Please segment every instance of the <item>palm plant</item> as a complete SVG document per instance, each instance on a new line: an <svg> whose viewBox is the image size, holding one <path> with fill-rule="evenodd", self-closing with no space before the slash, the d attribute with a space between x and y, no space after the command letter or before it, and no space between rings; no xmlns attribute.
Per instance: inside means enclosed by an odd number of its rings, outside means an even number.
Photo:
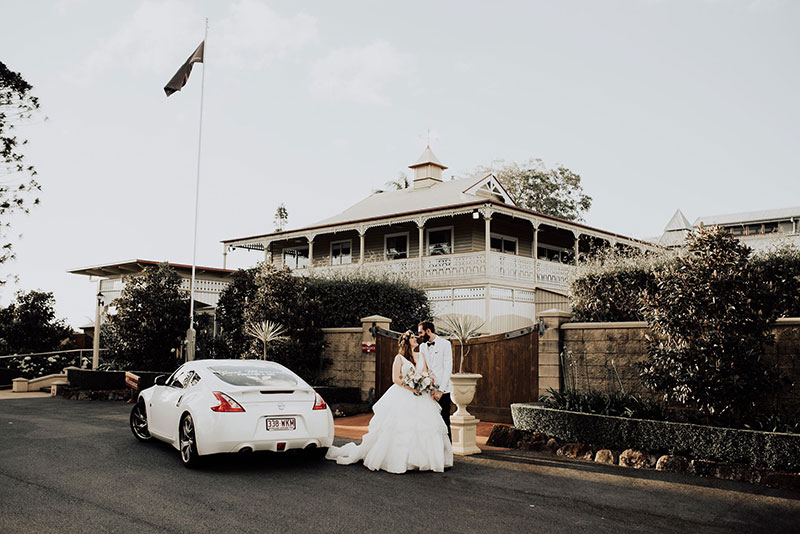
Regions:
<svg viewBox="0 0 800 534"><path fill-rule="evenodd" d="M277 341L283 341L290 338L286 334L286 328L279 323L267 320L259 322L248 322L245 328L245 333L261 342L263 346L263 352L262 359L267 360L267 351L269 343Z"/></svg>
<svg viewBox="0 0 800 534"><path fill-rule="evenodd" d="M467 344L469 339L478 336L480 329L484 326L484 322L474 315L453 314L442 317L438 321L438 330L445 335L458 340L460 344L460 351L459 374L463 374L463 366L465 357L469 354L470 348Z"/></svg>

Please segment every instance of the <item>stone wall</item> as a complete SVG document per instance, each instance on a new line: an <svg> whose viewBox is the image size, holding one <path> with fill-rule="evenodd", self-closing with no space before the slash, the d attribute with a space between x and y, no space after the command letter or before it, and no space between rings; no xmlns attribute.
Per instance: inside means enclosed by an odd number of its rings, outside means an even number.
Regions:
<svg viewBox="0 0 800 534"><path fill-rule="evenodd" d="M369 330L373 325L390 330L391 320L380 316L371 316L362 319L362 327L348 328L322 328L327 346L324 357L331 360L331 364L322 375L322 379L328 379L328 385L344 387L358 387L361 393L361 401L369 400L370 389L375 388L375 341Z"/></svg>
<svg viewBox="0 0 800 534"><path fill-rule="evenodd" d="M618 375L625 392L645 393L635 364L647 358L647 342L645 335L650 332L646 322L620 322L615 323L565 323L554 327L559 329L561 348L574 374L578 389L587 389L587 386L599 391L608 391L610 382L619 390ZM780 400L787 405L800 408L800 318L778 319L774 331L776 343L765 348L765 360L778 364L795 384L784 392ZM562 374L567 375L562 368Z"/></svg>

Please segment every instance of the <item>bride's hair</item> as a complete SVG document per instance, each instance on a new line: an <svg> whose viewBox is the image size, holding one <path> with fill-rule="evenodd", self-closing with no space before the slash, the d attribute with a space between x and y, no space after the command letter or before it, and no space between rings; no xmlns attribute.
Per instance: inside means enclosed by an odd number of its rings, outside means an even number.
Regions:
<svg viewBox="0 0 800 534"><path fill-rule="evenodd" d="M398 343L398 352L404 357L413 363L416 360L414 360L412 348L410 342L410 336L413 335L407 332L400 336Z"/></svg>

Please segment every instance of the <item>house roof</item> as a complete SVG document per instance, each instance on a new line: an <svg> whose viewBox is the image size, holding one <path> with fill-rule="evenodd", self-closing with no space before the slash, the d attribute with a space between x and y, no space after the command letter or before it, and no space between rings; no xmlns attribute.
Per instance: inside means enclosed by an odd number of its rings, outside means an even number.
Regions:
<svg viewBox="0 0 800 534"><path fill-rule="evenodd" d="M142 272L145 268L159 265L162 263L166 263L181 274L191 273L192 267L191 265L140 259L134 259L121 262L98 265L74 269L67 271L72 274L76 274L109 278L114 278ZM211 267L195 266L195 270L196 274L215 274L219 276L227 276L235 272L234 270L224 269Z"/></svg>
<svg viewBox="0 0 800 534"><path fill-rule="evenodd" d="M666 232L680 231L687 230L691 230L692 226L683 214L679 208L668 223L664 230Z"/></svg>
<svg viewBox="0 0 800 534"><path fill-rule="evenodd" d="M464 193L477 182L474 178L468 178L441 182L433 187L417 189L412 188L390 191L376 192L340 213L310 225L314 227L325 226L359 220L370 219L387 216L403 211L412 211L397 209L401 206L411 208L415 211L422 211L463 204L486 199L477 195Z"/></svg>
<svg viewBox="0 0 800 534"><path fill-rule="evenodd" d="M766 210L699 217L694 221L694 226L702 225L707 226L736 224L738 223L742 224L780 220L788 220L792 218L800 218L800 207L785 208Z"/></svg>

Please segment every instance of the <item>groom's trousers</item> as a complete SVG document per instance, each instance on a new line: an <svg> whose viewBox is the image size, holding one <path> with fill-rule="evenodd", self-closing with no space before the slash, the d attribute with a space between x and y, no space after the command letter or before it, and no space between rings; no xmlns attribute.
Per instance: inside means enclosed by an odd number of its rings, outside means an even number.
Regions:
<svg viewBox="0 0 800 534"><path fill-rule="evenodd" d="M452 440L450 424L451 400L450 393L444 393L438 402L441 407L441 415L446 425L448 433L448 435Z"/></svg>

